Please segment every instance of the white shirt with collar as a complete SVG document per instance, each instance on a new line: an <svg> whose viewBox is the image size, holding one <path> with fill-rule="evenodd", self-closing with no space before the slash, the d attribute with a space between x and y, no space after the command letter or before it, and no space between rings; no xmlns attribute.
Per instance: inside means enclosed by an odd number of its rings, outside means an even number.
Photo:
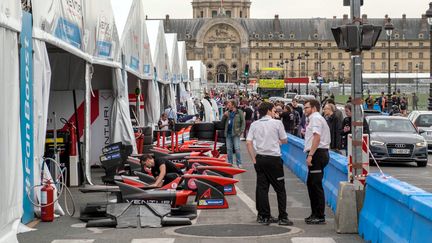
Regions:
<svg viewBox="0 0 432 243"><path fill-rule="evenodd" d="M252 123L246 140L254 142L254 148L257 154L262 155L277 156L281 156L280 145L280 140L287 139L287 135L285 132L283 124L280 120L276 120L269 116L264 116L264 117Z"/></svg>
<svg viewBox="0 0 432 243"><path fill-rule="evenodd" d="M305 137L305 143L304 150L305 152L310 150L312 145L313 135L315 134L319 134L320 136L320 142L318 148L329 149L331 140L330 130L326 121L318 112L313 112L308 118L309 122L306 128Z"/></svg>

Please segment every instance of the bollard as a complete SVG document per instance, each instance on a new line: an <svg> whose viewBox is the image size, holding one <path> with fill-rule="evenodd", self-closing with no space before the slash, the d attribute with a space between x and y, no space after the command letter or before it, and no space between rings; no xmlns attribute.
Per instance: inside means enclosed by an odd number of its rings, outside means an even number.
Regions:
<svg viewBox="0 0 432 243"><path fill-rule="evenodd" d="M354 185L348 182L340 182L338 197L337 207L335 215L335 229L337 233L347 234L356 233L358 232L358 211L357 207L352 205L357 205L357 193Z"/></svg>

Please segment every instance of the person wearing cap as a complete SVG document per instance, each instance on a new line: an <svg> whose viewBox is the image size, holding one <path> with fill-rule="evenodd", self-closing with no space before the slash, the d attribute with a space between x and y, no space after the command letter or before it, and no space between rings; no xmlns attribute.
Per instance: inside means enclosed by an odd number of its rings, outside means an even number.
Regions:
<svg viewBox="0 0 432 243"><path fill-rule="evenodd" d="M256 188L256 208L258 212L257 219L258 223L265 225L269 225L270 223L277 222L281 225L289 226L294 224L288 219L288 215L286 209L286 195L283 163L281 157L280 145L287 142L287 138L282 121L274 119L276 110L273 104L264 101L259 107L260 119L252 123L250 130L247 137L247 146L248 152L252 160L257 175ZM279 214L277 220L271 216L268 193L270 184L273 187L277 195L278 207Z"/></svg>

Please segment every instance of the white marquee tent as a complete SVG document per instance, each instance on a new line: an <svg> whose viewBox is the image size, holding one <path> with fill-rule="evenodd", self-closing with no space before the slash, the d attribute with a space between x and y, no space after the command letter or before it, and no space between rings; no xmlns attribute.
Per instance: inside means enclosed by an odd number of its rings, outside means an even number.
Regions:
<svg viewBox="0 0 432 243"><path fill-rule="evenodd" d="M180 102L185 102L189 97L189 95L186 89L187 84L189 83L188 68L187 63L186 46L186 42L184 41L180 41L178 42L179 60L181 77L181 81L179 85L180 93L179 91L180 97Z"/></svg>
<svg viewBox="0 0 432 243"><path fill-rule="evenodd" d="M1 114L7 114L0 117L0 182L2 186L2 196L0 200L0 242L10 243L17 242L16 236L17 230L23 211L23 179L22 161L21 152L20 125L20 95L18 43L18 34L21 30L21 3L17 0L2 0L0 3L0 60L4 60L0 64L0 110Z"/></svg>

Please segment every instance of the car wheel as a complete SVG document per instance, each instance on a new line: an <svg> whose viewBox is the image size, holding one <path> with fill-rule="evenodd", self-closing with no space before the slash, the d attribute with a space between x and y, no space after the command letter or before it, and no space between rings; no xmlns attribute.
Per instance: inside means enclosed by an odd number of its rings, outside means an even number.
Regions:
<svg viewBox="0 0 432 243"><path fill-rule="evenodd" d="M417 166L420 167L425 167L427 165L427 161L420 161L422 162L417 162Z"/></svg>

